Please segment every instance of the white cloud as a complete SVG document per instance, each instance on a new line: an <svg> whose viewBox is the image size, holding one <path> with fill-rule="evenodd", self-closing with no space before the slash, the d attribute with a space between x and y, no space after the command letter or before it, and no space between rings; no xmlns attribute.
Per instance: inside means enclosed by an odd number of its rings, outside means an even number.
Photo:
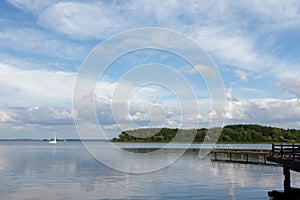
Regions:
<svg viewBox="0 0 300 200"><path fill-rule="evenodd" d="M200 115L195 115L185 116L184 124L180 123L180 110L176 107L160 107L154 106L152 110L147 109L142 105L133 105L135 110L132 114L128 113L128 119L124 119L119 121L115 121L115 117L110 109L110 104L102 103L96 107L99 122L104 132L107 132L110 137L113 137L119 134L120 130L126 130L136 128L135 125L139 127L159 126L168 127L194 128L199 126L202 127L207 127L210 122L211 124L211 117L218 117L218 113L212 110L202 110ZM300 128L300 103L295 99L288 100L272 99L250 99L252 100L229 101L227 102L225 115L227 124L238 123L257 123L288 128ZM29 108L11 108L8 112L0 111L0 118L2 123L18 124L22 131L27 125L38 125L40 129L47 126L50 131L52 127L73 125L73 112L70 108L56 107L31 107ZM93 121L89 121L87 117L85 123L90 124L90 126L96 126ZM120 110L116 107L117 115L123 115ZM89 115L92 113L87 113L85 114Z"/></svg>
<svg viewBox="0 0 300 200"><path fill-rule="evenodd" d="M227 29L231 27L218 26L220 27L214 27L213 25L209 25L197 30L194 35L197 41L204 45L205 48L210 52L211 52L220 59L225 62L234 66L240 66L249 68L252 70L254 69L249 67L256 66L260 59L261 60L254 47L254 39L249 36L247 32L229 32Z"/></svg>
<svg viewBox="0 0 300 200"><path fill-rule="evenodd" d="M36 0L25 0L27 1L19 0L6 0L15 6L20 9L31 11L38 11L43 9L52 4L56 2L56 0L42 0L44 1Z"/></svg>
<svg viewBox="0 0 300 200"><path fill-rule="evenodd" d="M171 120L174 116L178 117L180 114L179 106L176 97L165 88L155 85L145 85L141 86L137 83L128 81L116 82L104 82L99 83L97 90L97 114L100 124L106 125L116 123L120 129L124 130L142 127L162 126L167 123L167 120ZM121 89L115 90L119 84L122 84ZM125 97L129 97L129 99L125 99Z"/></svg>
<svg viewBox="0 0 300 200"><path fill-rule="evenodd" d="M2 72L0 76L2 99L2 104L7 103L11 106L16 106L30 104L36 106L40 104L44 107L32 107L21 109L16 108L7 112L1 111L0 116L1 122L10 123L17 122L21 124L39 124L42 126L73 124L72 114L74 113L69 108L44 106L50 104L55 105L59 105L63 102L70 102L72 95L73 82L76 76L72 73L26 70L17 69L13 67L1 64L0 67ZM130 91L137 92L130 101L130 113L122 113L123 109L119 110L118 106L114 107L115 112L118 116L119 121L116 121L111 110L111 103L117 82L102 81L97 91L97 114L100 124L108 128L110 132L113 132L112 127L119 127L114 130L119 133L119 128L124 129L129 129L133 128L132 124L127 122L131 120L137 123L141 123L145 125L149 125L149 120L154 120L152 125L161 125L173 127L180 126L183 128L189 128L197 126L198 119L201 125L209 124L212 116L218 115L209 108L211 103L209 99L197 99L200 111L200 115L182 116L178 104L173 102L171 94L170 100L165 97L161 99L161 95L165 95L165 91L156 86L155 87L147 86L139 90L135 90L136 86L128 83L126 92ZM237 100L233 95L233 89L229 88L226 93L227 101L225 117L229 123L261 123L277 125L286 127L288 123L291 127L298 127L300 120L300 106L298 101L294 100L267 99ZM292 92L297 92L298 80L281 83L280 87L288 88ZM180 124L180 117L185 117L185 124ZM19 99L17 94L21 93ZM155 96L156 101L152 101ZM188 99L183 99L183 101L188 101ZM161 109L151 109L153 108L163 108ZM14 78L15 82L11 82ZM189 108L194 110L196 108Z"/></svg>
<svg viewBox="0 0 300 200"><path fill-rule="evenodd" d="M231 122L232 123L236 122L240 123L242 120L242 122L248 120L244 111L244 106L242 102L230 101L232 102L228 102L226 106L225 119L227 122ZM250 121L249 123L251 123Z"/></svg>
<svg viewBox="0 0 300 200"><path fill-rule="evenodd" d="M119 9L117 5L111 5L100 2L94 3L63 2L59 2L48 7L39 14L39 23L43 26L53 29L57 31L68 35L72 37L87 38L101 38L109 36L112 33L129 28L126 20L121 15L122 10Z"/></svg>
<svg viewBox="0 0 300 200"><path fill-rule="evenodd" d="M213 67L208 66L200 64L197 64L193 69L186 71L189 73L193 74L198 73L202 76L208 78L212 78L216 79L218 77L217 70Z"/></svg>
<svg viewBox="0 0 300 200"><path fill-rule="evenodd" d="M237 66L243 69L264 73L267 71L281 78L287 75L294 76L298 76L300 72L294 73L288 73L286 67L291 64L284 59L280 59L271 53L274 50L265 46L260 40L273 31L279 31L295 27L299 27L300 21L299 11L300 3L297 1L280 1L276 2L270 1L264 1L264 6L258 1L245 2L227 1L222 2L218 1L209 2L205 1L191 1L187 2L173 1L152 1L146 3L142 1L112 2L91 2L85 3L77 1L73 2L51 2L26 1L12 0L11 3L20 8L34 13L42 27L50 28L60 33L66 34L75 39L105 38L110 36L115 33L133 28L152 26L164 27L174 29L190 36L205 47L213 56L221 61L221 63Z"/></svg>
<svg viewBox="0 0 300 200"><path fill-rule="evenodd" d="M233 101L238 102L237 97L236 99L233 95L233 90L234 89L231 88L227 89L227 90L225 94L226 99L229 101Z"/></svg>
<svg viewBox="0 0 300 200"><path fill-rule="evenodd" d="M300 103L295 99L288 100L272 99L252 99L250 100L241 100L238 102L228 102L226 109L226 118L228 123L252 123L265 124L282 127L288 128L289 126L295 128L299 128L300 116Z"/></svg>
<svg viewBox="0 0 300 200"><path fill-rule="evenodd" d="M238 5L248 13L250 13L258 19L263 22L264 22L264 26L267 26L270 31L270 27L273 31L275 29L279 29L298 26L300 22L300 16L299 9L300 5L299 1L295 0L287 1L289 2L282 0L276 1L268 0L264 1L264 6L261 5L261 1L257 0L253 0L255 1L250 1L244 2ZM261 27L264 28L266 27Z"/></svg>
<svg viewBox="0 0 300 200"><path fill-rule="evenodd" d="M52 57L58 58L66 60L74 60L83 59L88 52L85 47L75 43L56 38L56 37L48 33L32 28L19 28L21 27L15 28L5 28L0 31L0 46L8 48L17 52L34 54L35 55L43 56L47 58Z"/></svg>
<svg viewBox="0 0 300 200"><path fill-rule="evenodd" d="M265 48L257 46L257 39L261 37L259 34L253 35L253 33L236 30L232 30L230 26L225 25L219 25L221 26L209 25L198 29L190 35L197 40L196 41L203 45L212 56L215 59L222 65L229 65L237 67L236 75L238 75L241 81L246 81L250 75L255 75L254 79L259 76L274 76L280 79L284 77L296 77L300 75L300 70L295 65L291 64L290 60L286 60L283 58L279 58L271 53L272 49ZM289 68L289 70L285 69Z"/></svg>
<svg viewBox="0 0 300 200"><path fill-rule="evenodd" d="M282 81L277 84L277 85L280 89L284 91L288 91L289 93L294 94L299 100L300 98L300 79L286 79Z"/></svg>
<svg viewBox="0 0 300 200"><path fill-rule="evenodd" d="M6 112L0 110L0 123L2 123L13 122L14 121L10 115Z"/></svg>
<svg viewBox="0 0 300 200"><path fill-rule="evenodd" d="M29 106L58 105L69 104L72 102L73 84L76 77L76 73L59 72L61 71L56 72L37 70L28 70L15 68L15 67L3 64L0 63L0 94L2 98L0 100L0 105L15 106Z"/></svg>
<svg viewBox="0 0 300 200"><path fill-rule="evenodd" d="M236 76L238 76L240 81L243 82L248 80L248 75L250 75L246 72L238 69L238 70L235 71Z"/></svg>
<svg viewBox="0 0 300 200"><path fill-rule="evenodd" d="M36 124L48 126L49 125L55 126L60 125L72 125L74 124L73 117L73 113L71 108L63 107L30 107L28 108L11 108L10 115L13 118L14 122L22 124Z"/></svg>

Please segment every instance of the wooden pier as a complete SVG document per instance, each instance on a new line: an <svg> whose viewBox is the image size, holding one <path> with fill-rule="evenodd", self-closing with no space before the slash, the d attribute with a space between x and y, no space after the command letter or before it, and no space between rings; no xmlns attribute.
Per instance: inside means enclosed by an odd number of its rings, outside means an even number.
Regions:
<svg viewBox="0 0 300 200"><path fill-rule="evenodd" d="M267 156L269 155L269 151L265 151L259 150L261 151L241 150L236 150L214 149L210 151L211 157L211 161L214 162L219 162L217 161L224 162L236 163L247 164L255 164L270 165L268 164L275 165L268 162L267 161Z"/></svg>
<svg viewBox="0 0 300 200"><path fill-rule="evenodd" d="M267 161L279 164L281 164L283 168L283 173L285 178L284 181L284 192L274 191L268 192L269 196L276 200L283 199L298 199L300 200L300 189L291 187L290 170L297 171L295 172L300 172L300 145L290 144L272 144L272 149L269 156L267 157Z"/></svg>

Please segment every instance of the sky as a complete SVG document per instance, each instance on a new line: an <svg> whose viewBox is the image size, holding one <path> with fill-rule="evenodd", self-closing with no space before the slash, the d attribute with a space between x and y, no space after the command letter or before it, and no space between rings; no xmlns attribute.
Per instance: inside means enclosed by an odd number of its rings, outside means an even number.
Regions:
<svg viewBox="0 0 300 200"><path fill-rule="evenodd" d="M203 48L203 52L212 60L221 78L226 99L225 103L224 124L257 124L287 128L300 129L300 2L296 0L285 1L281 0L249 1L137 1L110 1L9 0L0 2L0 138L50 138L55 129L58 138L78 138L74 120L83 112L72 108L75 85L81 69L89 55L97 46L113 36L126 31L148 27L159 28L175 31L189 38ZM97 88L91 98L95 98L95 110L97 121L84 117L87 137L93 138L99 124L102 130L108 138L116 137L120 131L140 127L170 127L191 128L208 127L215 114L212 104L212 94L209 90L206 79L213 75L211 66L201 64L194 66L179 56L166 51L155 49L141 49L116 58L97 81ZM185 88L171 90L172 85L183 85L186 81L193 90L194 97L187 96ZM152 76L156 81L164 80L166 85L151 83L140 86L141 82ZM122 97L124 91L131 91L127 100L121 101ZM154 63L161 64L156 71L145 73L149 68L155 69ZM125 114L121 107L122 103L127 103L128 109ZM190 103L191 97L200 113L195 113L195 106ZM164 43L163 38L156 38L158 43ZM197 70L201 72L201 76L195 75ZM180 118L185 118L183 124ZM178 99L181 95L186 98Z"/></svg>

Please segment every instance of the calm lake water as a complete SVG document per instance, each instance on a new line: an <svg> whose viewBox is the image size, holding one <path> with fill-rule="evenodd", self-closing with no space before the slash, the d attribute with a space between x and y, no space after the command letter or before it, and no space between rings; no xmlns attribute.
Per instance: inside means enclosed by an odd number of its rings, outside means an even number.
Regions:
<svg viewBox="0 0 300 200"><path fill-rule="evenodd" d="M91 156L81 142L61 142L56 145L52 145L45 142L0 142L0 199L115 199L219 199L268 199L267 191L275 189L282 189L283 180L282 169L278 167L239 164L211 163L209 156L204 159L199 158L197 151L189 151L172 164L160 170L149 173L136 174L120 172L109 168ZM120 145L127 148L160 148L162 144L138 144L129 143ZM230 148L246 148L269 149L271 145L230 145ZM300 174L292 173L292 186L300 188ZM148 161L144 158L141 162L149 162L149 166L153 162L162 162L163 156ZM225 149L226 145L216 146ZM198 148L197 143L191 147ZM105 142L97 142L101 144L105 146Z"/></svg>

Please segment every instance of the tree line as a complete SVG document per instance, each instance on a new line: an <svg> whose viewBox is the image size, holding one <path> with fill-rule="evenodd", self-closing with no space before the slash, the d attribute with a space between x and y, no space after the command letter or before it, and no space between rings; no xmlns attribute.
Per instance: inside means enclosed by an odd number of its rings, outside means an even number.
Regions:
<svg viewBox="0 0 300 200"><path fill-rule="evenodd" d="M150 128L131 130L121 132L118 137L111 140L114 142L171 142L176 136L175 141L185 142L183 141L203 142L207 132L210 131L209 135L213 137L219 137L218 142L223 143L253 143L276 142L286 142L291 143L295 142L300 142L300 130L294 129L286 129L260 125L254 124L240 124L236 125L228 125L222 128L214 128L208 129L204 128L198 129L187 129L189 130L174 128ZM210 138L205 138L209 141Z"/></svg>

